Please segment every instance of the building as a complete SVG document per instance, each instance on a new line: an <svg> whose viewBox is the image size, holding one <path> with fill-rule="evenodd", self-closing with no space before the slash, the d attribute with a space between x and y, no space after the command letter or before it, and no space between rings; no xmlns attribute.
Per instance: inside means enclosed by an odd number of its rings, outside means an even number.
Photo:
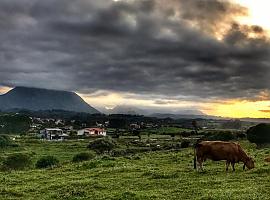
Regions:
<svg viewBox="0 0 270 200"><path fill-rule="evenodd" d="M61 131L62 130L64 134L70 135L73 130L73 126L64 126L66 127L61 127Z"/></svg>
<svg viewBox="0 0 270 200"><path fill-rule="evenodd" d="M128 126L132 129L140 129L141 127L141 126L135 123L133 123Z"/></svg>
<svg viewBox="0 0 270 200"><path fill-rule="evenodd" d="M49 140L63 140L70 136L66 134L65 134L62 129L56 128L46 128L40 131L40 133L42 138Z"/></svg>
<svg viewBox="0 0 270 200"><path fill-rule="evenodd" d="M79 130L77 133L78 136L106 136L106 130L102 128L84 128L86 129Z"/></svg>

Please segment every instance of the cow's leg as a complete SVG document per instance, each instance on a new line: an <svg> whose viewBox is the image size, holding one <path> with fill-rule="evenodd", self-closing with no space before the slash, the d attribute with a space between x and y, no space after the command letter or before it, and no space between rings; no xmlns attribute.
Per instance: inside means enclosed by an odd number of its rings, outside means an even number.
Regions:
<svg viewBox="0 0 270 200"><path fill-rule="evenodd" d="M226 161L226 170L227 172L230 164L230 162L228 161Z"/></svg>
<svg viewBox="0 0 270 200"><path fill-rule="evenodd" d="M203 159L202 158L198 158L198 162L199 166L198 170L201 169L199 170L203 171Z"/></svg>
<svg viewBox="0 0 270 200"><path fill-rule="evenodd" d="M231 163L233 171L235 171L235 163L233 162Z"/></svg>

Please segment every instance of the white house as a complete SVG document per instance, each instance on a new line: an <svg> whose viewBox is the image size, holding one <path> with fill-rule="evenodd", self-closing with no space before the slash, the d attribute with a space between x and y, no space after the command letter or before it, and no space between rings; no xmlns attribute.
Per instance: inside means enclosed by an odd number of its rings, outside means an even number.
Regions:
<svg viewBox="0 0 270 200"><path fill-rule="evenodd" d="M46 139L51 140L62 140L70 136L68 135L63 133L63 130L58 128L45 128L45 129L40 131L41 136Z"/></svg>
<svg viewBox="0 0 270 200"><path fill-rule="evenodd" d="M131 128L136 129L140 129L141 128L140 125L136 124L137 123L133 123L129 125L130 127Z"/></svg>
<svg viewBox="0 0 270 200"><path fill-rule="evenodd" d="M106 130L102 128L84 128L86 129L79 130L77 133L78 136L106 136Z"/></svg>

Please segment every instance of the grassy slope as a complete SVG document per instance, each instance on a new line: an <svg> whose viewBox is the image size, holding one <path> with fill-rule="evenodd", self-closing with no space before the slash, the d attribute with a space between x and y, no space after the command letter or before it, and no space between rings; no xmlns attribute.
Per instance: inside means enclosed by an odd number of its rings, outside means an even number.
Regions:
<svg viewBox="0 0 270 200"><path fill-rule="evenodd" d="M207 161L205 165L205 172L198 173L192 169L193 165L192 163L193 155L192 149L185 149L178 152L154 152L126 158L120 157L114 160L98 158L92 161L77 164L73 164L69 162L74 154L85 151L86 142L42 143L23 143L20 148L9 150L1 153L6 155L13 151L19 151L32 152L34 161L40 156L46 154L55 155L61 160L62 166L54 169L40 170L31 170L15 172L0 172L0 199L91 199L180 199L269 199L270 193L269 180L270 166L262 160L269 154L269 149L257 150L247 142L242 143L251 155L256 156L256 169L249 171L242 171L242 165L237 165L236 172L225 172L225 166L224 162L215 162Z"/></svg>

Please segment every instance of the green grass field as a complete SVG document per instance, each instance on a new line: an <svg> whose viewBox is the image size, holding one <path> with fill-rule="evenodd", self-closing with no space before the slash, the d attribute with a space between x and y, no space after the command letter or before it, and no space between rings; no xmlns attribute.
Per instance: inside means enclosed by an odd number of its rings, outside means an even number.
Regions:
<svg viewBox="0 0 270 200"><path fill-rule="evenodd" d="M1 150L1 156L2 158L13 152L25 152L31 154L34 161L43 155L54 155L61 160L61 166L53 169L31 169L22 171L0 172L0 199L34 199L66 199L70 200L83 199L102 199L106 200L111 199L162 199L166 200L173 199L258 199L270 199L270 165L264 161L265 157L269 156L270 152L268 148L257 150L254 146L245 141L240 143L248 153L254 157L256 161L256 168L249 171L242 171L242 164L236 165L236 172L225 172L225 163L208 161L205 164L205 172L197 172L193 170L193 152L192 148L182 149L176 152L170 151L160 151L137 154L133 156L111 158L99 156L93 160L75 164L70 162L73 156L77 153L86 151L87 141L43 142L34 140L29 142L23 141L19 142L19 147Z"/></svg>

